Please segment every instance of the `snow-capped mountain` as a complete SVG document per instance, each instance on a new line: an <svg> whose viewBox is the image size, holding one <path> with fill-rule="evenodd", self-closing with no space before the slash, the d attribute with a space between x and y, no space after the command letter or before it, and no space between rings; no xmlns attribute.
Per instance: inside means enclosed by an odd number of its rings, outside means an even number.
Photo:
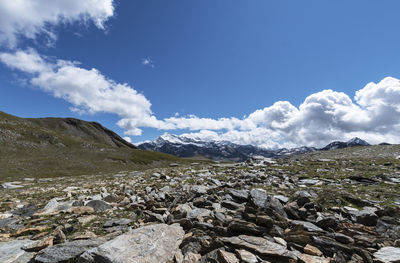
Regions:
<svg viewBox="0 0 400 263"><path fill-rule="evenodd" d="M348 147L359 146L367 146L371 145L367 142L359 138L355 137L346 142L336 141L335 141L320 149L321 150L326 150L339 149Z"/></svg>
<svg viewBox="0 0 400 263"><path fill-rule="evenodd" d="M203 141L199 139L188 138L188 137L165 133L157 138L152 142L146 142L138 145L139 148L147 150L157 151L174 155L181 157L204 157L215 160L244 161L253 156L262 156L270 158L277 158L296 154L300 154L314 151L336 149L355 146L366 146L370 145L365 141L358 138L354 138L346 142L335 141L320 149L305 146L291 149L284 148L275 150L267 149L251 145L241 145L226 141Z"/></svg>

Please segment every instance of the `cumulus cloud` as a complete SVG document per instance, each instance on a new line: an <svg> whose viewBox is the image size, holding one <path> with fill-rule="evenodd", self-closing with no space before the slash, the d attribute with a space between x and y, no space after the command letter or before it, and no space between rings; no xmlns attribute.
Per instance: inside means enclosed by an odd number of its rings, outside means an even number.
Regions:
<svg viewBox="0 0 400 263"><path fill-rule="evenodd" d="M10 1L0 1L0 43L12 47L16 46L20 37L34 39L40 34L46 35L50 40L54 40L56 36L53 29L55 25L68 23L79 22L86 23L91 20L98 28L103 29L105 21L114 14L113 0L59 0L55 1L49 0L12 0Z"/></svg>
<svg viewBox="0 0 400 263"><path fill-rule="evenodd" d="M279 101L268 107L253 112L247 117L242 119L226 118L222 121L214 120L214 125L208 120L197 119L196 124L191 127L202 129L202 131L183 134L184 136L206 140L227 140L241 144L251 144L269 148L298 146L305 145L320 147L334 140L347 140L354 137L360 137L372 143L388 142L393 143L399 143L400 139L400 80L391 77L387 77L377 83L369 83L363 88L357 91L353 101L346 93L326 90L309 95L298 108L286 101ZM174 122L182 122L185 128L188 120L176 118ZM215 132L222 129L226 129L229 131Z"/></svg>
<svg viewBox="0 0 400 263"><path fill-rule="evenodd" d="M72 105L71 110L76 112L93 114L98 112L113 113L125 118L128 118L133 120L151 118L152 113L150 109L151 104L144 95L139 93L128 85L124 83L117 83L101 74L97 69L86 69L79 67L79 63L70 61L63 60L51 61L53 60L40 56L35 50L31 49L26 51L19 50L14 53L0 53L0 60L9 67L27 73L30 77L30 83L35 86L57 98L63 99ZM140 130L133 126L131 135L140 135Z"/></svg>

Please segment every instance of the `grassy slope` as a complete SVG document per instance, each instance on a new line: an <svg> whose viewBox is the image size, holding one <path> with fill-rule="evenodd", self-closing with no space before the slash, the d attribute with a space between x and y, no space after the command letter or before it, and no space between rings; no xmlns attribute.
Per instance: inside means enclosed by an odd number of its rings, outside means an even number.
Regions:
<svg viewBox="0 0 400 263"><path fill-rule="evenodd" d="M79 129L64 124L65 119L57 118L35 119L25 119L16 117L0 112L0 180L15 179L26 177L44 177L74 175L81 175L97 173L109 173L139 169L150 167L167 165L171 162L190 162L170 155L129 148L124 145L117 147L113 141L99 131L99 127L88 122L81 121Z"/></svg>

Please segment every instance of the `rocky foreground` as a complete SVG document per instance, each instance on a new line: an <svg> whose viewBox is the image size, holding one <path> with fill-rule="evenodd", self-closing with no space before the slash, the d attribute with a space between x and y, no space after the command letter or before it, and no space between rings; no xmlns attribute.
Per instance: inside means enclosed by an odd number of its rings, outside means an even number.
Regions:
<svg viewBox="0 0 400 263"><path fill-rule="evenodd" d="M400 161L395 159L389 160L334 160L326 159L312 160L291 158L283 160L253 160L249 162L236 164L194 164L186 167L173 165L169 168L161 168L144 171L122 172L118 174L57 178L25 179L19 182L3 182L0 191L0 262L113 262L117 263L162 262L249 262L304 262L308 263L337 262L400 262Z"/></svg>

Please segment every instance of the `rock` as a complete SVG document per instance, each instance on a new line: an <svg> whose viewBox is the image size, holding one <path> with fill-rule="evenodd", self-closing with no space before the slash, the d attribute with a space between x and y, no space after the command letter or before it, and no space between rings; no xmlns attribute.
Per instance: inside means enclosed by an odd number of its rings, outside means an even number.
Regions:
<svg viewBox="0 0 400 263"><path fill-rule="evenodd" d="M246 234L262 235L268 232L266 228L265 227L257 226L256 224L249 222L241 220L235 220L230 223L228 227L228 231L237 233Z"/></svg>
<svg viewBox="0 0 400 263"><path fill-rule="evenodd" d="M6 242L0 242L0 262L3 263L11 263L15 262L20 259L28 257L32 258L33 254L32 253L28 253L23 250L22 247L27 246L28 246L34 243L34 241L28 240L12 240L14 241Z"/></svg>
<svg viewBox="0 0 400 263"><path fill-rule="evenodd" d="M301 179L303 180L299 180L298 183L298 184L303 185L315 185L321 182L319 181L321 180L313 179Z"/></svg>
<svg viewBox="0 0 400 263"><path fill-rule="evenodd" d="M297 225L302 225L305 230L309 232L324 232L324 230L315 225L311 223L306 221L294 220L290 222L292 223L290 224Z"/></svg>
<svg viewBox="0 0 400 263"><path fill-rule="evenodd" d="M332 216L328 216L317 220L316 225L326 230L330 229L328 228L335 229L336 229L339 223L339 221L336 217Z"/></svg>
<svg viewBox="0 0 400 263"><path fill-rule="evenodd" d="M93 208L95 212L102 212L107 210L112 209L112 206L105 202L101 200L92 200L87 203L87 206L89 206Z"/></svg>
<svg viewBox="0 0 400 263"><path fill-rule="evenodd" d="M77 215L86 215L93 214L95 211L93 207L89 206L76 206L71 208L71 212Z"/></svg>
<svg viewBox="0 0 400 263"><path fill-rule="evenodd" d="M322 256L323 254L319 249L309 244L307 244L304 248L304 253L306 253L310 255L318 256Z"/></svg>
<svg viewBox="0 0 400 263"><path fill-rule="evenodd" d="M274 195L273 197L281 202L281 203L286 204L289 200L289 198L285 196L281 195Z"/></svg>
<svg viewBox="0 0 400 263"><path fill-rule="evenodd" d="M162 224L157 224L155 225L148 225L131 231L107 242L95 248L86 251L80 258L83 262L102 262L125 263L137 263L160 262L166 262L173 259L175 255L178 251L184 235L183 229L177 224L170 225Z"/></svg>
<svg viewBox="0 0 400 263"><path fill-rule="evenodd" d="M307 263L329 263L331 262L329 258L319 257L306 254L301 254L297 256L301 259L302 262Z"/></svg>
<svg viewBox="0 0 400 263"><path fill-rule="evenodd" d="M212 216L212 211L207 209L201 208L195 208L191 210L187 215L188 218L195 218L199 216L202 217L207 217Z"/></svg>
<svg viewBox="0 0 400 263"><path fill-rule="evenodd" d="M240 249L236 249L235 251L241 261L245 263L257 263L258 261L257 257L253 254L247 251L248 250Z"/></svg>
<svg viewBox="0 0 400 263"><path fill-rule="evenodd" d="M28 245L23 246L22 249L28 252L37 252L45 248L52 246L53 244L54 237L51 236L39 241L33 243Z"/></svg>
<svg viewBox="0 0 400 263"><path fill-rule="evenodd" d="M22 183L20 182L7 182L2 184L1 183L2 188L7 189L12 189L21 188L24 186L20 185Z"/></svg>
<svg viewBox="0 0 400 263"><path fill-rule="evenodd" d="M374 226L376 225L378 220L378 216L373 212L371 210L363 209L363 210L359 212L356 216L356 222L367 226Z"/></svg>
<svg viewBox="0 0 400 263"><path fill-rule="evenodd" d="M229 244L239 248L244 248L244 249L253 251L267 257L275 257L287 260L297 260L297 258L294 254L285 247L261 237L256 237L244 235L238 236L221 238L222 241Z"/></svg>
<svg viewBox="0 0 400 263"><path fill-rule="evenodd" d="M228 252L227 252L223 250L218 250L218 258L221 263L239 263L239 261L235 255L235 254Z"/></svg>
<svg viewBox="0 0 400 263"><path fill-rule="evenodd" d="M400 263L400 248L394 247L383 247L373 254L373 255L375 258L385 262L398 263Z"/></svg>
<svg viewBox="0 0 400 263"><path fill-rule="evenodd" d="M17 232L12 235L16 237L30 234L35 234L43 231L47 229L47 227L45 226L37 226L35 227L31 227L19 229L18 228Z"/></svg>
<svg viewBox="0 0 400 263"><path fill-rule="evenodd" d="M229 194L234 198L238 200L245 201L248 199L249 195L249 191L245 190L239 190L233 189L229 189Z"/></svg>
<svg viewBox="0 0 400 263"><path fill-rule="evenodd" d="M202 194L206 194L208 189L207 187L200 185L195 185L191 187L191 191L195 193L200 195Z"/></svg>
<svg viewBox="0 0 400 263"><path fill-rule="evenodd" d="M108 228L106 227L120 226L129 225L132 221L132 220L125 218L121 219L113 219L106 222L103 226L103 227Z"/></svg>
<svg viewBox="0 0 400 263"><path fill-rule="evenodd" d="M339 233L334 233L335 240L340 242L344 244L350 244L354 243L354 239L346 235Z"/></svg>
<svg viewBox="0 0 400 263"><path fill-rule="evenodd" d="M40 251L35 258L35 262L49 263L53 263L66 261L70 261L78 256L87 250L98 246L105 242L103 239L94 239L90 240L78 240L56 245L45 249Z"/></svg>
<svg viewBox="0 0 400 263"><path fill-rule="evenodd" d="M270 212L275 216L277 216L281 218L287 218L287 215L281 203L276 199L268 195L266 191L263 189L252 189L250 192L251 199L254 205L262 209L264 209Z"/></svg>

